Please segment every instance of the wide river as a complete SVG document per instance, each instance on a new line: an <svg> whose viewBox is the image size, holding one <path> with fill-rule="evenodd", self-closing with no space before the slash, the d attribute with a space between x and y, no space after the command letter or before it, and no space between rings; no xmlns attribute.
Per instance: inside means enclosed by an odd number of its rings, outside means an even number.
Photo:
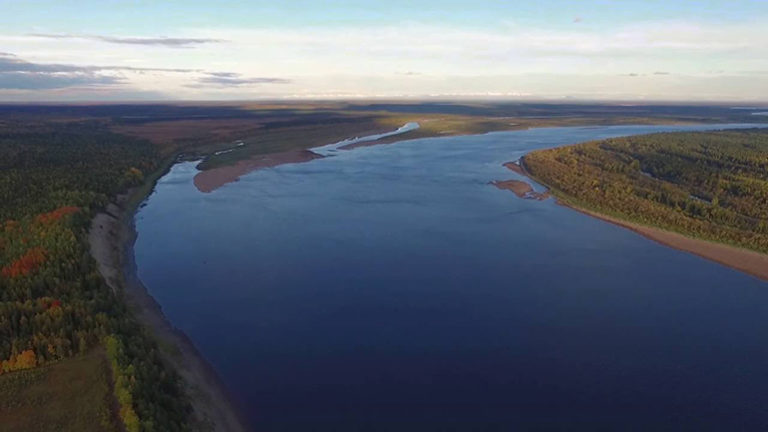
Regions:
<svg viewBox="0 0 768 432"><path fill-rule="evenodd" d="M488 182L519 177L501 165L533 150L601 138L669 130L700 130L706 127L621 126L539 129L472 136L421 139L338 152L332 157L256 171L207 195L194 187L195 163L179 163L162 179L137 216L136 258L140 276L171 322L190 337L244 407L257 430L273 431L662 430L766 430L768 426L768 283L683 252L668 248L626 230L547 201L522 200Z"/></svg>

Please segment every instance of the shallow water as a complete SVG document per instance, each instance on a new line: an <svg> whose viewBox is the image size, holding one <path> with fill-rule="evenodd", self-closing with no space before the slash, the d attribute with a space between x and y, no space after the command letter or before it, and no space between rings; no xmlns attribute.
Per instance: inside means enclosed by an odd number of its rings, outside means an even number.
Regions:
<svg viewBox="0 0 768 432"><path fill-rule="evenodd" d="M342 149L342 147L356 144L369 142L406 133L420 128L420 124L416 122L409 122L393 131L359 137L352 137L338 142L317 147L311 149L313 152L322 156L333 156Z"/></svg>
<svg viewBox="0 0 768 432"><path fill-rule="evenodd" d="M339 152L333 157L257 171L210 194L200 194L193 185L194 163L177 164L161 181L137 217L136 257L140 276L169 319L195 342L248 412L257 430L393 430L721 430L762 430L768 426L768 284L692 255L667 248L629 231L548 202L522 200L488 182L519 177L501 165L532 150L607 137L667 130L697 130L703 127L622 126L545 129L416 140Z"/></svg>

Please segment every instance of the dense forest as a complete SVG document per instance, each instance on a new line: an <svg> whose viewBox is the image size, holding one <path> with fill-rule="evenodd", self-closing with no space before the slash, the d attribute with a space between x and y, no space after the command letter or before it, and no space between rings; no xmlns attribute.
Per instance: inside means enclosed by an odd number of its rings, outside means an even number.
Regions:
<svg viewBox="0 0 768 432"><path fill-rule="evenodd" d="M637 222L679 232L685 234L768 253L768 131L763 129L709 132L665 133L612 139L534 152L524 157L524 166L536 179L549 186L558 197L571 204Z"/></svg>
<svg viewBox="0 0 768 432"><path fill-rule="evenodd" d="M177 375L163 364L155 341L127 310L121 292L115 293L106 285L89 253L87 230L94 214L105 206L114 195L143 182L143 175L158 169L159 158L153 145L145 140L112 133L101 122L49 122L0 121L0 283L0 374L49 365L99 349L105 350L111 362L115 396L119 403L119 415L127 431L174 431L187 429L190 408Z"/></svg>

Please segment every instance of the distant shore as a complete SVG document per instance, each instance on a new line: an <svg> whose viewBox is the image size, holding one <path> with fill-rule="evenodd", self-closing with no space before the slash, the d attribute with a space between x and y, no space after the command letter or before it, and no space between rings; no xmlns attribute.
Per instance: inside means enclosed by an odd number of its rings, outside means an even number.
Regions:
<svg viewBox="0 0 768 432"><path fill-rule="evenodd" d="M582 213L631 230L645 237L672 248L687 252L745 273L763 280L768 281L768 255L753 251L729 245L691 237L678 233L651 226L644 225L601 213L578 206L553 192L557 203ZM523 156L519 164L510 162L504 165L509 169L545 185L529 173L525 168Z"/></svg>
<svg viewBox="0 0 768 432"><path fill-rule="evenodd" d="M330 144L303 149L290 150L253 156L228 165L224 165L200 171L193 179L193 183L200 192L209 193L229 183L238 181L240 177L256 170L273 167L285 164L308 162L312 160L326 157L339 150L350 150L358 147L376 145L380 144L393 142L402 139L399 135L419 129L419 123L411 122L395 130L371 131L353 138L347 138L341 141ZM231 149L222 151L218 153L231 151Z"/></svg>
<svg viewBox="0 0 768 432"><path fill-rule="evenodd" d="M138 277L133 246L137 237L134 223L136 210L153 189L156 182L167 170L163 170L148 180L146 184L117 197L105 210L94 217L89 234L91 253L97 262L101 273L111 288L119 295L123 295L129 307L141 324L149 329L158 342L166 360L182 378L194 409L193 427L201 431L245 431L250 430L245 416L237 407L217 373L185 334L170 323L164 315L160 306L150 294Z"/></svg>

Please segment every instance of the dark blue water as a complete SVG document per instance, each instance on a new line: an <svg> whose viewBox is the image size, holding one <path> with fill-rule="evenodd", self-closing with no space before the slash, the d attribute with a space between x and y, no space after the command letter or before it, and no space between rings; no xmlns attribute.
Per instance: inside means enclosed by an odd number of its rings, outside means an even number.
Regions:
<svg viewBox="0 0 768 432"><path fill-rule="evenodd" d="M181 163L162 179L137 218L136 255L140 276L172 322L189 335L247 409L258 431L660 430L766 430L768 426L768 284L689 254L669 249L626 230L548 202L527 201L487 184L517 176L500 165L532 150L611 136L695 128L642 126L544 129L473 136L418 140L346 151L334 157L258 171L207 195L193 187L194 163Z"/></svg>

